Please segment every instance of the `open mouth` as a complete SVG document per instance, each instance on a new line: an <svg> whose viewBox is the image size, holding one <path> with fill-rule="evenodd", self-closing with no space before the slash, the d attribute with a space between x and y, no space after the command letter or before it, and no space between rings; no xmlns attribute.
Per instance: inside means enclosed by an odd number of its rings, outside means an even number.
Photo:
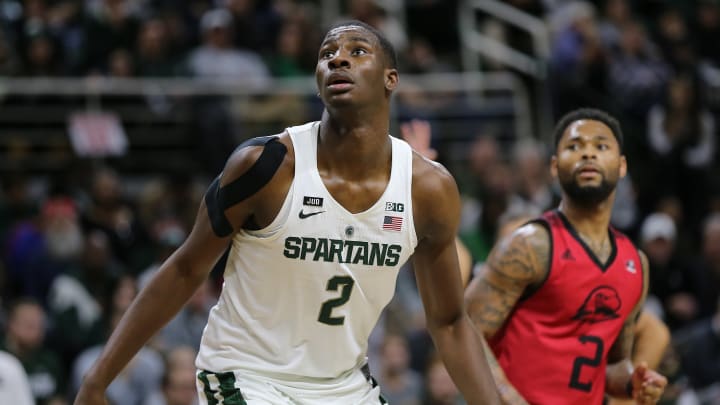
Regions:
<svg viewBox="0 0 720 405"><path fill-rule="evenodd" d="M348 88L353 85L353 81L349 78L343 75L333 75L328 79L327 84L329 88L339 90Z"/></svg>
<svg viewBox="0 0 720 405"><path fill-rule="evenodd" d="M341 78L336 78L338 79L331 80L329 84L331 85L340 84L350 84L352 83L350 80Z"/></svg>

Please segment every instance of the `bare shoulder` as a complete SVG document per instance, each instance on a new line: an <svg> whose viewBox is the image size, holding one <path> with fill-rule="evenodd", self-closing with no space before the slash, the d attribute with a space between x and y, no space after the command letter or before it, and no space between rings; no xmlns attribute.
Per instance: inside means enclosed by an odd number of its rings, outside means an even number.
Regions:
<svg viewBox="0 0 720 405"><path fill-rule="evenodd" d="M448 170L441 164L430 160L413 151L412 197L416 228L419 237L425 237L438 233L456 232L459 223L460 203L459 194L455 180Z"/></svg>
<svg viewBox="0 0 720 405"><path fill-rule="evenodd" d="M488 259L488 265L491 270L511 276L515 279L521 279L531 284L544 280L550 268L551 248L551 239L549 231L546 227L535 221L519 228L495 245Z"/></svg>
<svg viewBox="0 0 720 405"><path fill-rule="evenodd" d="M442 164L428 159L413 151L413 173L412 177L413 199L414 204L420 208L431 208L436 206L445 200L452 200L459 197L457 186L455 180L451 174Z"/></svg>

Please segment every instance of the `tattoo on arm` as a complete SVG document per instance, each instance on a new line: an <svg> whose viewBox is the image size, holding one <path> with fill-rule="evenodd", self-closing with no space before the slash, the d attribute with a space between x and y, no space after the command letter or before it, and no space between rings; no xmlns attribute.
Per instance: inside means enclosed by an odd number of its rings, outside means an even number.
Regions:
<svg viewBox="0 0 720 405"><path fill-rule="evenodd" d="M543 227L531 224L522 228L498 244L490 254L486 267L470 286L468 291L469 311L475 323L483 331L486 336L492 336L505 322L509 314L527 287L533 286L544 278L548 270L549 246L549 236Z"/></svg>

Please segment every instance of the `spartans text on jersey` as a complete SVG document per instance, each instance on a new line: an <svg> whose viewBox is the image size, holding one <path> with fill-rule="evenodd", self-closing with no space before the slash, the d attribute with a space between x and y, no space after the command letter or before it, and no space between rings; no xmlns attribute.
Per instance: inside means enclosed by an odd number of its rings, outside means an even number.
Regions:
<svg viewBox="0 0 720 405"><path fill-rule="evenodd" d="M294 259L359 264L374 266L394 266L398 264L402 247L396 244L385 244L372 242L322 238L300 237L287 237L285 240L283 253L286 258Z"/></svg>

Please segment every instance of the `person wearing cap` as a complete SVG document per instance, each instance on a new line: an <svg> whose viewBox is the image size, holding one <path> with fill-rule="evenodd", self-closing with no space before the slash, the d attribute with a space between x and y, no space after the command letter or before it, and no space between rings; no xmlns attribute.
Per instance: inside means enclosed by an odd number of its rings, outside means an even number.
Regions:
<svg viewBox="0 0 720 405"><path fill-rule="evenodd" d="M664 318L672 331L696 319L699 314L699 303L693 291L697 291L700 281L695 275L688 271L688 265L677 253L677 230L674 220L670 215L663 212L656 212L647 216L642 223L639 232L639 246L647 255L650 265L653 270L650 274L650 294L660 301L664 314Z"/></svg>
<svg viewBox="0 0 720 405"><path fill-rule="evenodd" d="M226 9L218 8L205 12L200 21L200 29L202 36L202 44L191 53L188 60L188 66L192 74L199 77L241 80L249 85L266 85L270 77L269 70L259 55L249 49L237 49L232 42L233 22L232 15Z"/></svg>
<svg viewBox="0 0 720 405"><path fill-rule="evenodd" d="M198 78L216 82L220 81L229 85L257 88L263 88L269 84L271 78L270 71L260 56L251 50L237 48L233 42L233 19L229 11L221 7L204 12L199 24L203 43L189 54L185 64L189 74ZM223 169L222 164L236 145L234 139L238 124L231 115L228 98L223 96L209 96L194 99L193 112L197 118L197 131L199 139L198 156L207 171L217 172ZM251 115L254 111L250 107L246 113Z"/></svg>

